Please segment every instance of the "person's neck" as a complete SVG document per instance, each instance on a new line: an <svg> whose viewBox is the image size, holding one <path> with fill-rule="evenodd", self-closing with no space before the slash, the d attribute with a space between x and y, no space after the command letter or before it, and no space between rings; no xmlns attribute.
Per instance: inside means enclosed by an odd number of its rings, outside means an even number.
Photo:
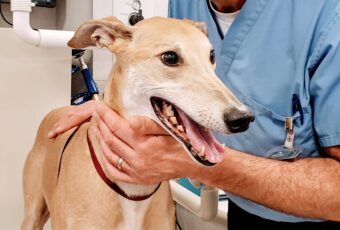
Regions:
<svg viewBox="0 0 340 230"><path fill-rule="evenodd" d="M247 0L210 0L212 4L215 9L216 10L222 13L232 13L240 10L245 2Z"/></svg>

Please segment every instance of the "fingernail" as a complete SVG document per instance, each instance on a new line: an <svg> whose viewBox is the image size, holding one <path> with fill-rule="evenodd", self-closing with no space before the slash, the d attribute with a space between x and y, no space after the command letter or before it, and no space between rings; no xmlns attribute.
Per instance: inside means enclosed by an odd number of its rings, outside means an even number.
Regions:
<svg viewBox="0 0 340 230"><path fill-rule="evenodd" d="M48 138L52 138L54 136L54 132L52 131L50 131L47 136Z"/></svg>

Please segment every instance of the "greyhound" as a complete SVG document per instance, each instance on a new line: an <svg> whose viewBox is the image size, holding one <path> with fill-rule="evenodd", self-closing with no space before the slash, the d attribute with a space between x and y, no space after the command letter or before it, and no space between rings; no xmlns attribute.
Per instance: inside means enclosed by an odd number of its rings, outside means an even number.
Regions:
<svg viewBox="0 0 340 230"><path fill-rule="evenodd" d="M214 73L215 64L213 46L209 43L205 24L187 20L169 19L157 17L144 20L133 26L127 26L112 16L99 20L93 20L86 22L79 27L68 44L74 48L83 48L93 46L106 48L116 55L117 59L113 67L105 89L103 101L124 118L136 115L148 116L156 122L178 141L192 158L200 164L211 166L220 161L223 153L223 146L216 141L211 132L216 131L227 134L246 130L253 119L252 113L227 88ZM77 128L72 129L52 140L47 138L47 134L59 117L68 112L71 107L64 107L50 112L41 123L32 149L26 159L23 176L25 211L22 229L41 229L50 216L53 229L126 229L175 229L175 210L168 181L148 186L129 184L108 179L101 167L101 151L94 135L89 127L96 122L93 119ZM115 186L117 193L109 188Z"/></svg>

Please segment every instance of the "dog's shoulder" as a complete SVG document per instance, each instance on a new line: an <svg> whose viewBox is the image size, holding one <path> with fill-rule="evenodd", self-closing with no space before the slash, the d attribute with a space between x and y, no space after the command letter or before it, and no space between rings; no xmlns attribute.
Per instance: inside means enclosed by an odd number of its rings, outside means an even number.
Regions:
<svg viewBox="0 0 340 230"><path fill-rule="evenodd" d="M47 113L44 117L40 124L38 131L38 133L46 134L47 137L48 132L52 129L61 118L64 119L68 119L70 115L70 112L72 108L71 106L64 106L66 107L62 107L54 109Z"/></svg>
<svg viewBox="0 0 340 230"><path fill-rule="evenodd" d="M48 134L59 120L62 118L63 119L69 119L69 116L71 116L70 112L72 108L71 106L66 106L64 107L63 107L51 110L43 119L39 127L37 132L35 144L39 144L42 143L47 144L52 142L54 143L58 142L63 143L73 132L76 127L64 132L64 133L59 135L55 138L50 139L49 137L48 139Z"/></svg>

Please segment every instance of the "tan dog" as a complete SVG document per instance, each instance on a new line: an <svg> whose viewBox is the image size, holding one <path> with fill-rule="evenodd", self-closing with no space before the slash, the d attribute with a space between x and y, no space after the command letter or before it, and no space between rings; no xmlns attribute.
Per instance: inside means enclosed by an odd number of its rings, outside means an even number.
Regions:
<svg viewBox="0 0 340 230"><path fill-rule="evenodd" d="M206 29L204 24L174 19L154 18L145 20L132 27L125 25L113 17L100 20L93 20L82 24L69 44L73 48L81 48L92 46L104 47L116 54L117 60L112 70L105 92L104 102L122 116L145 115L154 120L178 140L193 158L204 165L212 165L220 160L223 148L212 136L210 130L228 133L244 131L253 119L252 115L232 94L214 74L214 56L212 47L205 34ZM129 197L154 195L142 201L132 201L117 194L106 185L96 171L89 149L89 142L93 143L93 153L101 165L101 153L93 134L88 129L89 123L84 124L70 138L73 129L53 140L47 139L47 134L57 120L71 108L67 107L52 111L46 116L39 129L35 143L25 163L24 177L25 216L21 229L41 229L50 215L53 229L101 229L175 229L174 206L168 182L163 182L159 190L157 184L148 186L133 185L120 182L113 182Z"/></svg>

